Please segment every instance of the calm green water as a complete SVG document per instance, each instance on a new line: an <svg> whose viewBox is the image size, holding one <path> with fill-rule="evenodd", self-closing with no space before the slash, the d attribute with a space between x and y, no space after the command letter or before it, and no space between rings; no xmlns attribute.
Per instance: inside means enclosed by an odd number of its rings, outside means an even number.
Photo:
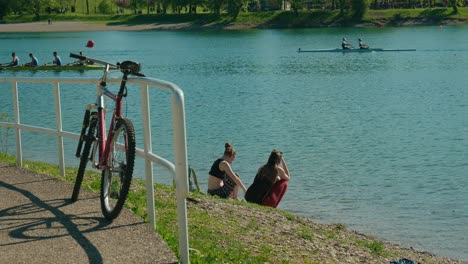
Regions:
<svg viewBox="0 0 468 264"><path fill-rule="evenodd" d="M73 61L66 54L82 50L89 56L113 62L131 59L142 63L147 76L170 81L179 85L185 92L189 164L195 168L204 188L212 161L222 154L224 142L229 141L237 148L238 156L233 166L247 185L251 183L259 165L265 162L272 148L283 150L293 178L280 208L328 223L343 223L356 230L407 246L468 260L468 27L419 27L414 28L347 29L274 30L227 32L135 32L0 34L2 49L0 60L7 62L11 51L16 51L25 63L29 52L34 52L42 63L52 61L52 50L57 50L65 62ZM21 89L22 120L28 124L55 127L52 88L38 85L28 89ZM154 150L172 161L172 140L168 93L152 93L153 130ZM64 129L78 133L84 105L94 101L94 87L62 85ZM320 54L298 54L296 49L319 49L339 47L342 35L357 45L357 38L362 37L372 47L396 49L417 48L417 52L353 54L324 53ZM46 136L24 133L25 158L54 161L56 153L55 140ZM32 76L36 77L99 76L99 72L72 73L60 72L4 72L0 76ZM139 91L131 90L127 105L128 115L136 124L137 130L141 131L139 97ZM10 85L0 84L0 112L12 113ZM73 155L76 142L66 140L68 165L77 165ZM165 172L157 170L157 181L170 181ZM85 50L84 46L91 38L95 43L95 48Z"/></svg>

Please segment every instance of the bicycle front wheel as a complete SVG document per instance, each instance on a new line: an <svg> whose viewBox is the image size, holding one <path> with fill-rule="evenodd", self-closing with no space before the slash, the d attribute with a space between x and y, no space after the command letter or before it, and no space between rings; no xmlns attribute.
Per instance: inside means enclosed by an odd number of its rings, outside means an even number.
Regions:
<svg viewBox="0 0 468 264"><path fill-rule="evenodd" d="M123 118L117 121L111 143L110 148L108 164L102 172L101 183L101 192L100 196L102 213L106 219L111 220L116 218L119 214L124 204L129 191L133 172L135 156L135 136L134 127L132 123L129 119Z"/></svg>

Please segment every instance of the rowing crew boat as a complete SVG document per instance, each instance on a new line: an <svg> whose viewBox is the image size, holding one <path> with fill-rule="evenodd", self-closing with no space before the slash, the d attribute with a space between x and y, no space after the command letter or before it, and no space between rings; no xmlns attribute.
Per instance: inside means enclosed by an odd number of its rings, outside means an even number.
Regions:
<svg viewBox="0 0 468 264"><path fill-rule="evenodd" d="M70 70L74 71L91 70L102 70L104 66L98 65L65 65L61 66L53 65L43 65L39 66L18 66L4 67L0 67L0 70L24 71L52 70L53 71L65 71Z"/></svg>
<svg viewBox="0 0 468 264"><path fill-rule="evenodd" d="M356 52L360 53L373 52L397 52L412 51L416 51L416 49L385 49L379 48L359 49L341 49L337 48L333 49L326 49L306 50L302 50L300 47L298 50L299 53L308 52L339 52L343 53Z"/></svg>

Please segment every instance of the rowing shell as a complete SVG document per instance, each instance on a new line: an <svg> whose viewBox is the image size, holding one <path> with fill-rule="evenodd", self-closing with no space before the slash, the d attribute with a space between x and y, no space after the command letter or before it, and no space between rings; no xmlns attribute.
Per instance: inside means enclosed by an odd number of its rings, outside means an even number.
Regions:
<svg viewBox="0 0 468 264"><path fill-rule="evenodd" d="M43 65L39 66L20 66L4 67L0 68L2 70L24 71L52 70L53 71L66 71L70 70L72 71L93 70L101 70L105 67L98 65L65 65L61 66L53 65Z"/></svg>
<svg viewBox="0 0 468 264"><path fill-rule="evenodd" d="M360 53L373 52L397 52L412 51L416 51L416 49L384 49L380 48L360 49L341 49L337 48L333 49L327 49L307 50L302 50L300 47L298 50L299 53L308 52L339 52L343 53L356 52Z"/></svg>

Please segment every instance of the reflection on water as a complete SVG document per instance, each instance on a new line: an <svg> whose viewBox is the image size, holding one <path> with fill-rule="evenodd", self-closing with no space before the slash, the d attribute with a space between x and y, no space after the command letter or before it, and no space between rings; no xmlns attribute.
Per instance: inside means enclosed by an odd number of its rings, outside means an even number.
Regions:
<svg viewBox="0 0 468 264"><path fill-rule="evenodd" d="M24 61L30 51L30 38L35 38L35 52L41 61L47 61L53 50L57 50L65 62L71 61L67 53L80 51L90 38L95 42L95 48L84 51L89 56L113 62L131 59L142 63L144 73L148 76L173 82L180 86L185 93L188 151L189 164L196 170L201 184L205 187L209 167L214 159L221 155L225 141L232 142L239 153L233 166L247 185L251 183L259 165L265 162L272 148L283 150L293 178L280 208L325 222L344 223L354 229L408 246L468 260L468 206L466 202L468 162L468 93L466 82L468 27L420 27L414 28L282 30L223 32L95 32L48 34L0 34L5 50L16 50ZM153 150L173 161L170 109L170 95L166 92L151 92ZM52 88L31 87L27 90L20 88L21 117L24 122L54 128L55 124L52 103ZM62 85L63 129L78 132L85 104L94 101L94 86ZM358 53L297 53L297 48L318 49L338 47L342 35L352 40L362 37L372 46L378 48L417 48L416 52ZM56 160L55 139L25 133L26 158ZM136 125L138 146L142 148L140 95L137 87L130 87L125 109ZM66 77L72 76L99 77L98 70L83 73L65 72L4 72L2 76ZM11 113L11 87L0 82L0 112ZM72 165L78 164L73 157L75 142L67 140L66 160ZM156 168L156 181L171 182L166 172ZM137 173L142 175L142 164L139 160Z"/></svg>

